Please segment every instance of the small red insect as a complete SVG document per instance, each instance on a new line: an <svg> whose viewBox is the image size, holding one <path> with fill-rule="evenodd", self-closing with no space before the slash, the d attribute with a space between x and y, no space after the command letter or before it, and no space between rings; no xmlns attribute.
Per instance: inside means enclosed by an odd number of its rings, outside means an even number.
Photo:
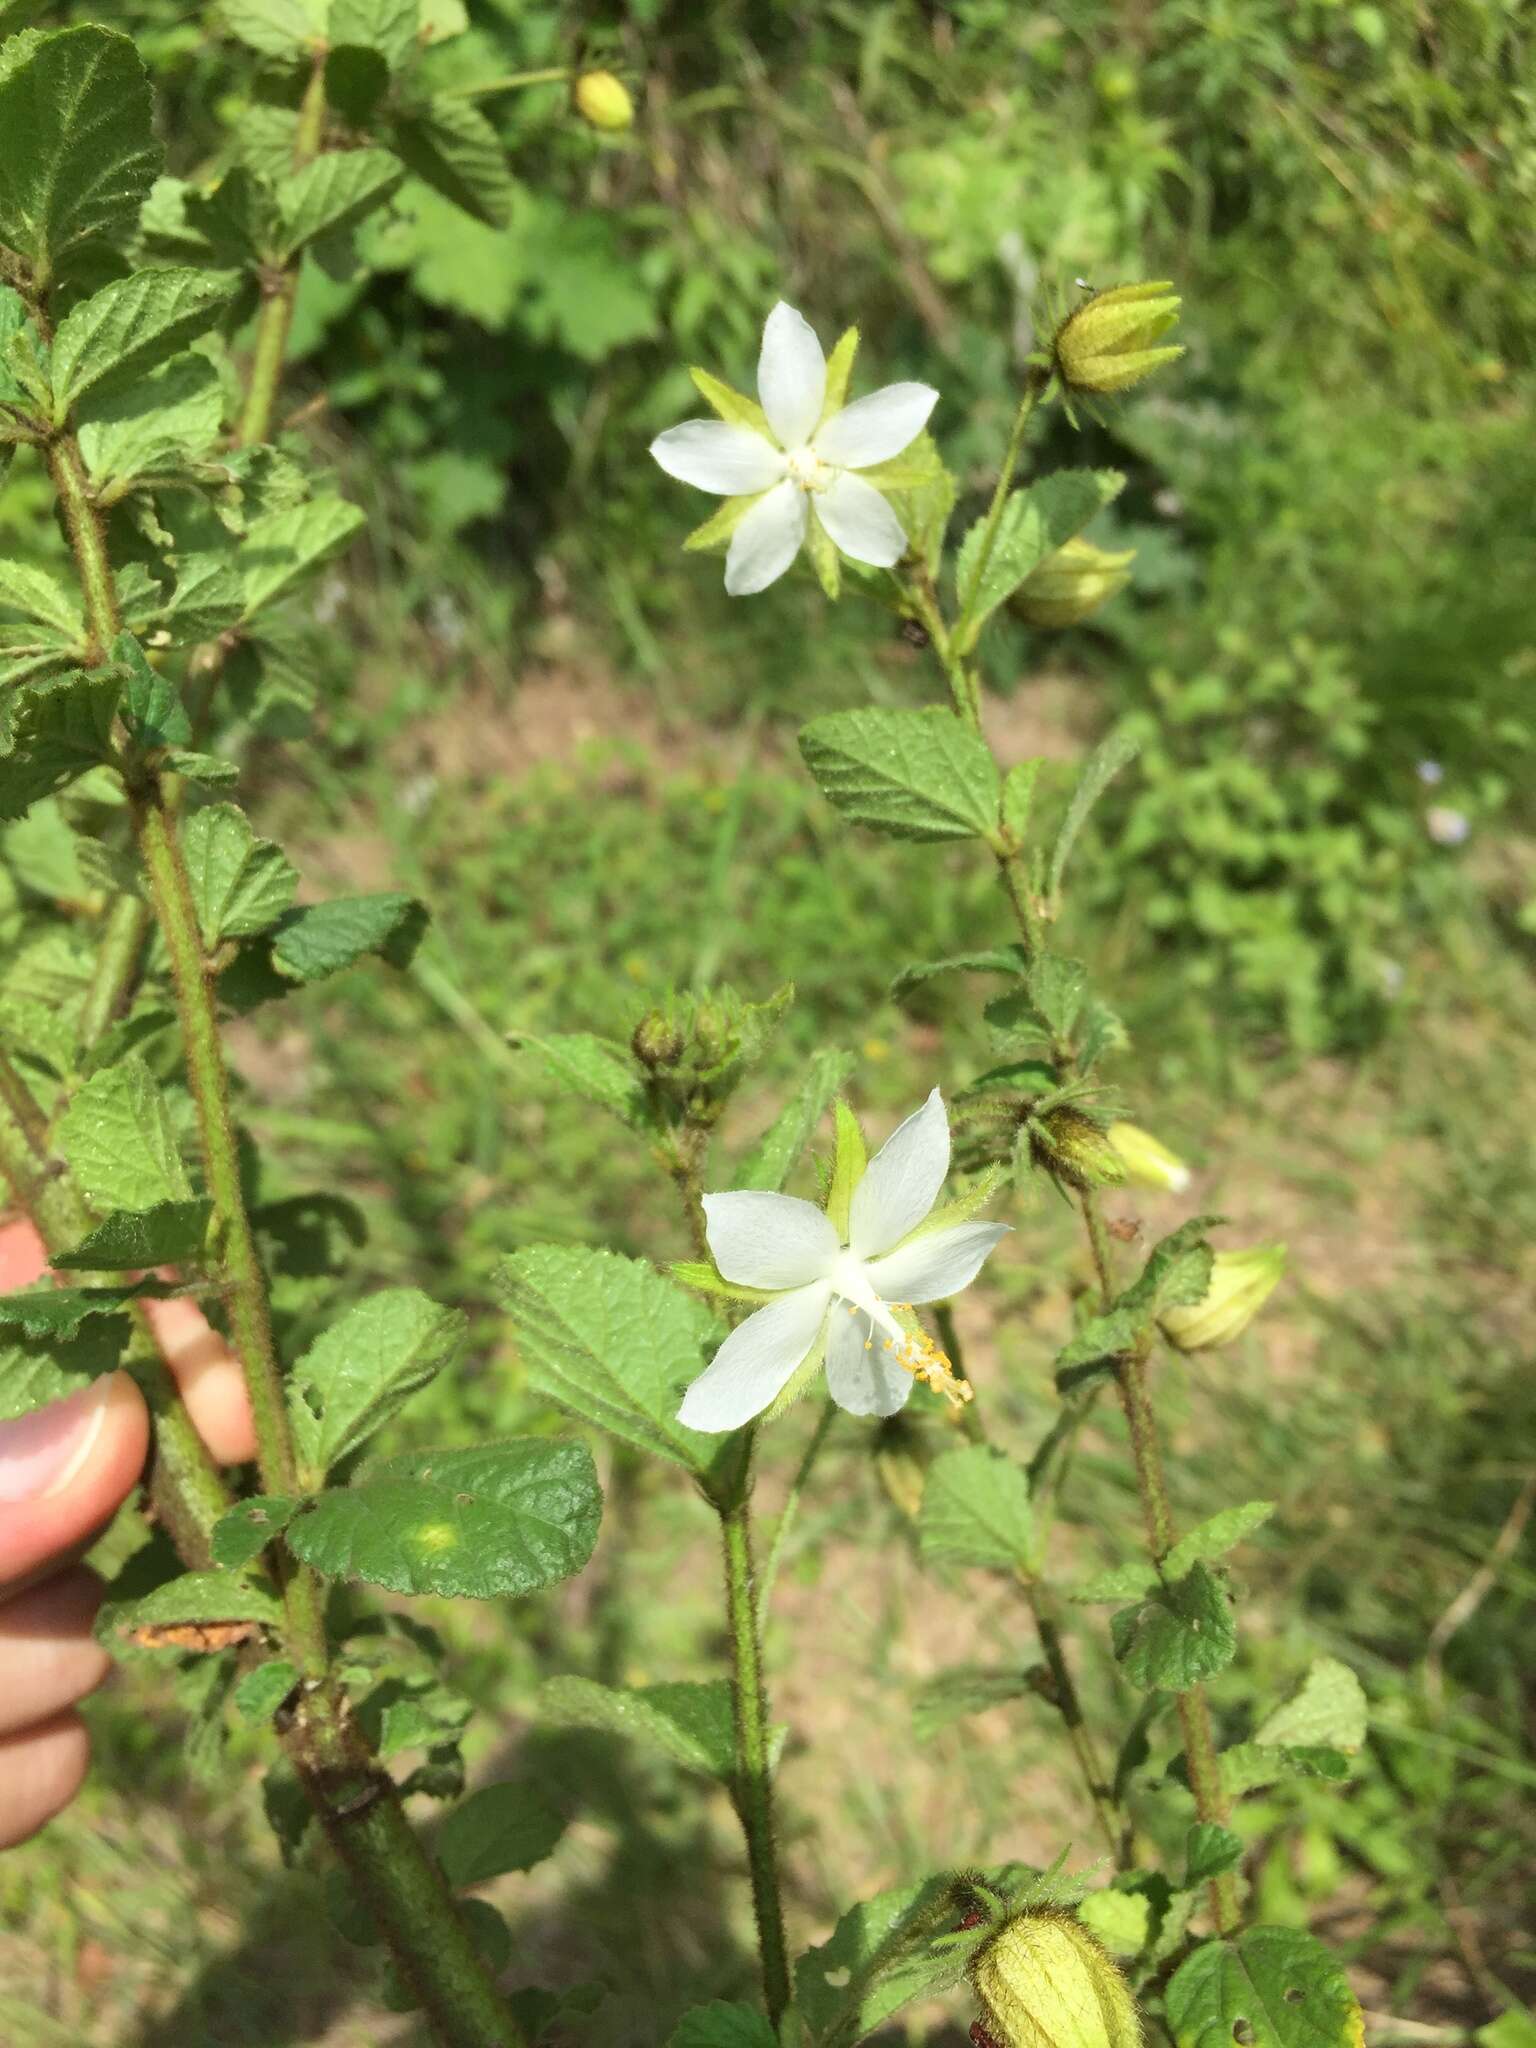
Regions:
<svg viewBox="0 0 1536 2048"><path fill-rule="evenodd" d="M970 2038L975 2048L1002 2048L979 2019L971 2024Z"/></svg>

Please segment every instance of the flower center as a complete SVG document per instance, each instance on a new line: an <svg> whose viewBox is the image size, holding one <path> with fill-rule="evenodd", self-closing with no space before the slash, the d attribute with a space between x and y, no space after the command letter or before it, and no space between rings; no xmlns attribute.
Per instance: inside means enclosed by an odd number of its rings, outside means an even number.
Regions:
<svg viewBox="0 0 1536 2048"><path fill-rule="evenodd" d="M946 1354L923 1330L905 1327L877 1293L862 1262L851 1252L843 1251L830 1274L831 1285L851 1316L863 1312L873 1326L864 1343L871 1350L877 1340L895 1363L933 1391L942 1394L957 1410L974 1397L969 1383L956 1375ZM910 1304L900 1304L910 1315Z"/></svg>
<svg viewBox="0 0 1536 2048"><path fill-rule="evenodd" d="M809 443L786 453L788 477L807 491L818 491L826 488L835 474L835 468L822 459Z"/></svg>

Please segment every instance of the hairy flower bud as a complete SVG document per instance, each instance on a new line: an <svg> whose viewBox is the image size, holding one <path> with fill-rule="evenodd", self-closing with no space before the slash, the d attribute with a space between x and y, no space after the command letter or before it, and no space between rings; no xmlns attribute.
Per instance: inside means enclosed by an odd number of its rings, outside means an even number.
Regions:
<svg viewBox="0 0 1536 2048"><path fill-rule="evenodd" d="M581 74L575 81L572 90L572 98L576 111L592 128L606 132L620 132L633 126L634 108L631 95L621 81L610 72L600 70Z"/></svg>
<svg viewBox="0 0 1536 2048"><path fill-rule="evenodd" d="M970 1966L971 1981L982 2010L982 2030L1000 2048L1138 2048L1141 2030L1138 2014L1121 1972L1095 1937L1071 1913L1045 1908L1023 1913L1005 1924L977 1953Z"/></svg>
<svg viewBox="0 0 1536 2048"><path fill-rule="evenodd" d="M1196 1305L1167 1309L1160 1320L1162 1331L1177 1348L1189 1353L1230 1343L1245 1330L1279 1282L1287 1262L1286 1246L1278 1244L1241 1251L1218 1253L1214 1259L1210 1284L1205 1298Z"/></svg>
<svg viewBox="0 0 1536 2048"><path fill-rule="evenodd" d="M635 1027L631 1040L632 1051L639 1062L652 1070L674 1067L682 1057L686 1047L686 1038L678 1023L660 1007L647 1012Z"/></svg>
<svg viewBox="0 0 1536 2048"><path fill-rule="evenodd" d="M1059 1181L1081 1190L1097 1186L1118 1186L1127 1178L1123 1159L1104 1129L1088 1115L1064 1103L1030 1125L1032 1161Z"/></svg>
<svg viewBox="0 0 1536 2048"><path fill-rule="evenodd" d="M1027 623L1044 629L1062 629L1078 623L1125 586L1135 551L1109 552L1079 538L1070 539L1040 563L1024 580L1015 598L1015 608Z"/></svg>
<svg viewBox="0 0 1536 2048"><path fill-rule="evenodd" d="M1126 1178L1133 1184L1181 1193L1188 1187L1191 1176L1189 1166L1150 1133L1133 1123L1117 1122L1110 1124L1107 1136L1124 1164Z"/></svg>
<svg viewBox="0 0 1536 2048"><path fill-rule="evenodd" d="M1154 345L1175 322L1181 302L1170 283L1163 281L1118 286L1094 294L1066 318L1055 334L1053 346L1054 365L1068 391L1090 395L1111 395L1122 391L1183 353L1182 347Z"/></svg>

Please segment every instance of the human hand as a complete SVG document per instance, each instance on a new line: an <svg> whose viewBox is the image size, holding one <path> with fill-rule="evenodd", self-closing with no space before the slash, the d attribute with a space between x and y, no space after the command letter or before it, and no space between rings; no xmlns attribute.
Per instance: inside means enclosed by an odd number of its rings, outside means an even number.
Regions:
<svg viewBox="0 0 1536 2048"><path fill-rule="evenodd" d="M149 1442L149 1416L142 1394L128 1373L104 1376L73 1396L0 1425L0 1849L26 1839L62 1809L78 1791L88 1763L88 1737L75 1705L102 1682L110 1661L90 1632L102 1589L97 1576L76 1560L141 1477ZM237 1462L253 1455L255 1437L238 1362L193 1302L168 1299L144 1304L159 1344L200 1436L220 1462ZM29 1221L0 1224L0 1294L33 1283L47 1271L43 1246Z"/></svg>

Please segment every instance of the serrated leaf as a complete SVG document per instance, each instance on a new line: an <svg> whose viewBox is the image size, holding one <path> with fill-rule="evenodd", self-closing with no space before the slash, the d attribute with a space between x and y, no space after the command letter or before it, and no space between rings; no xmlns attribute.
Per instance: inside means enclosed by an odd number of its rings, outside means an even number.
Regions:
<svg viewBox="0 0 1536 2048"><path fill-rule="evenodd" d="M121 682L115 674L74 675L49 679L0 701L0 821L18 818L42 797L51 796L110 757L112 723Z"/></svg>
<svg viewBox="0 0 1536 2048"><path fill-rule="evenodd" d="M765 2016L753 2007L742 2004L717 2001L686 2013L668 2039L666 2048L776 2048L778 2038Z"/></svg>
<svg viewBox="0 0 1536 2048"><path fill-rule="evenodd" d="M1197 1562L1218 1558L1243 1540L1270 1518L1276 1509L1273 1502L1255 1501L1222 1511L1199 1524L1182 1538L1162 1561L1163 1574L1170 1579L1182 1578Z"/></svg>
<svg viewBox="0 0 1536 2048"><path fill-rule="evenodd" d="M71 1330L25 1335L13 1323L0 1328L0 1423L11 1420L71 1394L118 1367L130 1329L125 1317L94 1314Z"/></svg>
<svg viewBox="0 0 1536 2048"><path fill-rule="evenodd" d="M210 1552L214 1565L227 1570L238 1570L253 1561L284 1529L299 1505L297 1499L285 1496L253 1496L241 1501L222 1516L213 1528L210 1539Z"/></svg>
<svg viewBox="0 0 1536 2048"><path fill-rule="evenodd" d="M986 1445L969 1445L940 1456L927 1471L918 1526L920 1548L925 1561L960 1563L1002 1569L1028 1569L1033 1555L1034 1524L1026 1472L1003 1453Z"/></svg>
<svg viewBox="0 0 1536 2048"><path fill-rule="evenodd" d="M51 1262L56 1269L93 1271L140 1270L199 1261L204 1255L207 1230L213 1204L202 1198L163 1202L145 1210L118 1211L104 1218L80 1243L67 1252L54 1255Z"/></svg>
<svg viewBox="0 0 1536 2048"><path fill-rule="evenodd" d="M456 1891L472 1887L509 1872L528 1870L551 1854L564 1830L565 1821L533 1785L505 1782L478 1789L447 1814L435 1833L432 1848L450 1887Z"/></svg>
<svg viewBox="0 0 1536 2048"><path fill-rule="evenodd" d="M226 556L213 553L184 556L179 565L176 585L160 616L162 628L174 643L183 646L217 638L238 623L245 605L245 585L235 563Z"/></svg>
<svg viewBox="0 0 1536 2048"><path fill-rule="evenodd" d="M121 241L132 233L140 206L160 168L161 150L154 137L150 88L141 62L128 36L92 24L42 35L26 31L0 51L0 219L0 242L21 257L39 288L72 266L87 244L100 237Z"/></svg>
<svg viewBox="0 0 1536 2048"><path fill-rule="evenodd" d="M822 1049L813 1055L799 1087L738 1172L734 1181L737 1188L755 1191L780 1191L853 1066L852 1055Z"/></svg>
<svg viewBox="0 0 1536 2048"><path fill-rule="evenodd" d="M928 842L986 836L996 827L1000 787L997 765L986 742L946 709L909 710L866 709L830 714L802 727L798 743L809 770L833 806L851 821L899 838Z"/></svg>
<svg viewBox="0 0 1536 2048"><path fill-rule="evenodd" d="M1340 1750L1326 1745L1274 1745L1249 1742L1234 1745L1220 1754L1223 1787L1229 1798L1237 1799L1251 1792L1291 1778L1317 1778L1340 1783L1351 1776L1351 1762Z"/></svg>
<svg viewBox="0 0 1536 2048"><path fill-rule="evenodd" d="M1208 1882L1238 1867L1243 1858L1244 1846L1241 1839L1228 1828L1212 1822L1196 1822L1189 1828L1186 1838L1184 1888L1192 1888Z"/></svg>
<svg viewBox="0 0 1536 2048"><path fill-rule="evenodd" d="M1151 1929L1152 1909L1150 1900L1143 1894L1109 1887L1089 1894L1076 1908L1077 1917L1099 1939L1112 1955L1129 1958L1138 1955L1146 1944Z"/></svg>
<svg viewBox="0 0 1536 2048"><path fill-rule="evenodd" d="M956 1721L1029 1695L1033 1691L1032 1678L1037 1667L998 1667L962 1666L943 1671L924 1681L914 1693L912 1704L913 1733L924 1746L941 1730Z"/></svg>
<svg viewBox="0 0 1536 2048"><path fill-rule="evenodd" d="M225 313L241 280L236 274L180 268L142 271L111 282L73 307L58 327L51 352L55 421L60 423L88 392L108 393L131 386L214 325Z"/></svg>
<svg viewBox="0 0 1536 2048"><path fill-rule="evenodd" d="M728 1783L735 1771L734 1725L730 1687L726 1681L666 1683L639 1687L613 1687L573 1675L546 1679L537 1696L540 1717L558 1725L598 1729L650 1742L683 1766Z"/></svg>
<svg viewBox="0 0 1536 2048"><path fill-rule="evenodd" d="M320 980L349 967L365 955L376 953L396 967L406 967L425 926L428 913L418 899L399 892L380 893L340 899L295 910L282 917L271 943L272 963L279 973L302 984Z"/></svg>
<svg viewBox="0 0 1536 2048"><path fill-rule="evenodd" d="M320 497L295 506L280 507L252 521L236 558L245 584L245 615L246 619L287 593L310 572L340 553L366 522L360 509L337 497Z"/></svg>
<svg viewBox="0 0 1536 2048"><path fill-rule="evenodd" d="M228 788L239 782L240 768L236 762L207 754L183 749L170 749L165 756L164 767L186 779L208 788Z"/></svg>
<svg viewBox="0 0 1536 2048"><path fill-rule="evenodd" d="M232 804L212 804L192 814L183 830L183 847L187 872L203 943L210 952L225 938L259 933L273 924L288 908L297 885L297 873L276 843L258 837L242 811Z"/></svg>
<svg viewBox="0 0 1536 2048"><path fill-rule="evenodd" d="M1008 599L1036 566L1080 530L1122 489L1125 478L1117 472L1065 471L1043 477L1007 499L984 567L982 560L986 518L979 519L963 538L956 565L956 586L961 606L957 643L960 653L969 653L990 613Z"/></svg>
<svg viewBox="0 0 1536 2048"><path fill-rule="evenodd" d="M1248 2048L1362 2048L1364 2021L1341 1964L1315 1937L1298 1929L1262 1927L1249 1929L1231 1941L1214 1940L1204 1943L1175 1971L1165 1994L1167 2020L1177 2048L1230 2048L1235 2039Z"/></svg>
<svg viewBox="0 0 1536 2048"><path fill-rule="evenodd" d="M420 26L418 0L331 0L327 33L332 44L365 46L378 52L392 68L398 68L415 49Z"/></svg>
<svg viewBox="0 0 1536 2048"><path fill-rule="evenodd" d="M122 632L114 641L111 652L114 663L123 671L125 677L118 707L132 739L140 746L156 749L191 739L191 725L173 678L152 668L135 636Z"/></svg>
<svg viewBox="0 0 1536 2048"><path fill-rule="evenodd" d="M359 1578L394 1592L479 1598L525 1595L581 1570L592 1551L601 1510L601 1494L590 1454L583 1444L545 1440L514 1439L463 1449L415 1452L379 1461L353 1486L324 1492L289 1528L286 1542L295 1555L328 1576Z"/></svg>
<svg viewBox="0 0 1536 2048"><path fill-rule="evenodd" d="M1053 847L1047 876L1046 893L1054 901L1059 898L1066 865L1073 846L1093 808L1112 780L1137 754L1140 744L1126 732L1112 733L1095 748L1086 761Z"/></svg>
<svg viewBox="0 0 1536 2048"><path fill-rule="evenodd" d="M283 1659L272 1659L257 1666L236 1681L231 1694L232 1703L240 1717L249 1725L259 1727L267 1724L299 1682L299 1672L295 1666Z"/></svg>
<svg viewBox="0 0 1536 2048"><path fill-rule="evenodd" d="M520 1034L520 1043L538 1055L551 1078L568 1092L613 1112L632 1128L642 1130L649 1126L648 1106L641 1076L627 1046L583 1032L536 1037L530 1034Z"/></svg>
<svg viewBox="0 0 1536 2048"><path fill-rule="evenodd" d="M326 0L220 0L219 12L226 30L260 55L292 62L308 53L320 40L325 29Z"/></svg>
<svg viewBox="0 0 1536 2048"><path fill-rule="evenodd" d="M1350 1754L1364 1746L1368 1721L1368 1701L1355 1671L1335 1658L1323 1657L1314 1660L1295 1696L1270 1714L1255 1731L1253 1741L1262 1745L1325 1745Z"/></svg>
<svg viewBox="0 0 1536 2048"><path fill-rule="evenodd" d="M280 260L289 261L318 236L352 228L391 196L404 176L401 164L389 151L373 148L326 152L282 182L277 191L282 227L276 254Z"/></svg>
<svg viewBox="0 0 1536 2048"><path fill-rule="evenodd" d="M975 972L996 973L1015 978L1023 974L1027 965L1027 955L1020 945L1001 948L982 949L909 965L896 976L891 985L891 996L898 997L931 978L950 972Z"/></svg>
<svg viewBox="0 0 1536 2048"><path fill-rule="evenodd" d="M1236 1654L1236 1628L1222 1583L1202 1564L1198 1564L1183 1578L1153 1590L1138 1605L1117 1612L1110 1621L1115 1655L1129 1681L1143 1690L1183 1691L1223 1669Z"/></svg>
<svg viewBox="0 0 1536 2048"><path fill-rule="evenodd" d="M444 1309L413 1288L381 1290L352 1307L311 1345L291 1371L289 1408L300 1461L317 1484L331 1468L362 1445L414 1393L449 1363L465 1335L466 1320L461 1311Z"/></svg>
<svg viewBox="0 0 1536 2048"><path fill-rule="evenodd" d="M177 1148L170 1115L158 1083L140 1054L131 1054L114 1066L95 1072L82 1084L55 1127L54 1142L87 1201L100 1210L149 1211L161 1204L190 1202L193 1192Z"/></svg>
<svg viewBox="0 0 1536 2048"><path fill-rule="evenodd" d="M440 95L397 115L389 137L397 153L414 174L473 218L492 227L505 228L510 222L516 187L507 165L505 148L487 117L464 99Z"/></svg>
<svg viewBox="0 0 1536 2048"><path fill-rule="evenodd" d="M705 1474L721 1448L717 1438L685 1428L675 1419L683 1391L702 1370L722 1333L710 1310L644 1264L607 1251L568 1247L533 1247L515 1254L497 1269L493 1280L508 1311L534 1387L558 1405L642 1450L667 1458L697 1476Z"/></svg>
<svg viewBox="0 0 1536 2048"><path fill-rule="evenodd" d="M1153 1566L1145 1560L1132 1560L1086 1580L1071 1591L1069 1597L1077 1604L1091 1604L1120 1601L1138 1596L1156 1584L1159 1576Z"/></svg>
<svg viewBox="0 0 1536 2048"><path fill-rule="evenodd" d="M970 1943L955 1939L949 1916L939 1917L938 1908L953 1893L954 1877L945 1873L918 1884L886 1891L844 1913L828 1941L803 1953L794 1967L795 2000L815 2042L827 2048L852 2048L907 2002L953 1981L961 1974L968 1954L986 1935L980 1928Z"/></svg>
<svg viewBox="0 0 1536 2048"><path fill-rule="evenodd" d="M270 1587L234 1572L207 1570L184 1573L161 1583L137 1598L118 1598L110 1591L99 1612L96 1625L98 1639L107 1643L142 1631L249 1621L276 1628L282 1621L282 1605Z"/></svg>
<svg viewBox="0 0 1536 2048"><path fill-rule="evenodd" d="M67 1338L93 1317L118 1316L137 1290L132 1287L55 1287L45 1282L0 1296L0 1328L10 1332L19 1331L27 1337L52 1340Z"/></svg>
<svg viewBox="0 0 1536 2048"><path fill-rule="evenodd" d="M83 640L85 635L84 621L77 596L68 591L52 574L29 564L0 560L0 607L20 611L27 618L45 623L71 640Z"/></svg>

